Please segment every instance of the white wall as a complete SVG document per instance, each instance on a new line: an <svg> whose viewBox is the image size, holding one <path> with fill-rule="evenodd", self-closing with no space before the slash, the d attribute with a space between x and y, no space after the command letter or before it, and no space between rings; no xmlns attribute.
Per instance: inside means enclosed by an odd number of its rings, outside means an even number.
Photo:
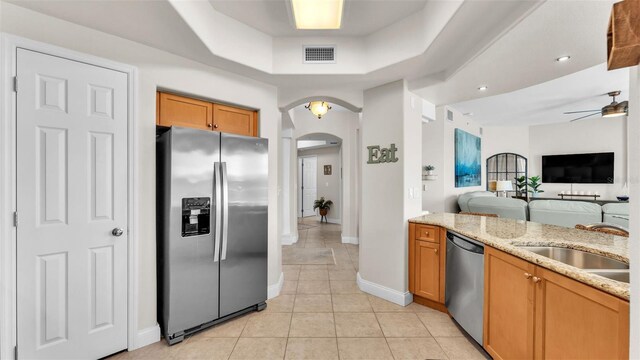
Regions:
<svg viewBox="0 0 640 360"><path fill-rule="evenodd" d="M139 286L138 329L145 329L156 325L156 259L155 220L155 121L156 89L161 87L260 110L260 136L269 139L269 271L268 276L269 284L277 284L281 273L281 248L278 233L278 171L281 116L277 108L277 91L275 87L213 68L143 45L21 8L11 4L2 3L2 31L131 65L138 67L137 110L135 129L139 151L137 155L138 177L136 186L138 190L136 201L139 207L138 239L139 243Z"/></svg>
<svg viewBox="0 0 640 360"><path fill-rule="evenodd" d="M334 204L331 208L327 216L328 221L334 223L341 223L342 214L341 185L340 176L340 166L341 160L340 145L330 147L298 151L298 156L316 156L317 160L316 172L317 176L317 199L323 197L327 200L332 200ZM324 165L332 165L332 171L331 175L324 175Z"/></svg>
<svg viewBox="0 0 640 360"><path fill-rule="evenodd" d="M361 202L360 251L359 282L361 289L405 306L411 299L411 295L407 292L408 284L407 270L408 266L408 219L421 213L420 181L421 143L421 102L409 93L405 81L397 81L365 91L361 133L362 138L361 181ZM399 160L393 163L367 164L368 154L367 146L376 145L387 148L394 143L398 149L397 156Z"/></svg>
<svg viewBox="0 0 640 360"><path fill-rule="evenodd" d="M436 111L436 120L422 126L422 165L434 165L436 168L435 172L438 176L437 181L422 181L426 189L423 193L422 206L423 210L434 212L458 212L457 200L458 194L485 189L484 149L482 151L481 160L482 182L480 186L455 188L455 129L459 128L471 134L482 137L480 133L480 127L473 120L454 109L446 106L437 106ZM451 110L453 114L453 121L447 120L447 110ZM485 147L485 140L482 138L482 150Z"/></svg>
<svg viewBox="0 0 640 360"><path fill-rule="evenodd" d="M482 150L483 172L483 184L486 184L486 162L487 158L498 153L510 152L518 154L528 158L529 156L530 143L529 126L485 126L482 132Z"/></svg>
<svg viewBox="0 0 640 360"><path fill-rule="evenodd" d="M541 175L542 171L541 159L542 155L606 152L615 152L614 173L614 184L573 184L573 191L598 191L603 199L615 199L619 195L624 184L627 180L627 152L626 129L626 117L614 118L598 118L586 119L571 123L531 126L529 132L529 176ZM543 184L542 188L545 192L544 197L556 197L559 192L563 190L567 191L571 190L571 184Z"/></svg>
<svg viewBox="0 0 640 360"><path fill-rule="evenodd" d="M640 341L636 340L640 338L640 295L640 254L640 213L640 169L640 66L634 66L630 72L629 114L628 123L628 128L630 183L630 220L630 228L629 249L631 269L631 299L633 299L630 304L630 359L640 359Z"/></svg>
<svg viewBox="0 0 640 360"><path fill-rule="evenodd" d="M356 146L356 131L358 127L359 114L348 111L341 111L331 110L320 120L303 107L299 106L292 111L295 125L293 138L297 139L310 134L325 133L339 137L342 141L342 173L344 186L342 196L342 233L343 241L358 242L357 214L356 191L357 187L355 169L357 151ZM297 176L294 185L294 190L298 187ZM297 205L297 191L292 193L296 198ZM292 153L295 162L296 153Z"/></svg>

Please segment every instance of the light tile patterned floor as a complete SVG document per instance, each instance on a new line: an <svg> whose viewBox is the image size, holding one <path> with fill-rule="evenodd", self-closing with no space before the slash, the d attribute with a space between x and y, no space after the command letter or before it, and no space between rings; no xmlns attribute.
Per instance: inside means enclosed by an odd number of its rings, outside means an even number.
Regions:
<svg viewBox="0 0 640 360"><path fill-rule="evenodd" d="M125 352L115 355L113 359L366 359L484 359L483 355L472 342L468 340L448 316L415 303L402 307L359 291L355 280L358 267L358 245L341 244L340 225L318 223L315 218L304 220L305 230L299 230L299 242L290 246L311 248L325 247L334 249L336 265L284 265L285 282L280 296L268 301L268 308L264 312L248 314L194 335L179 344L169 347L163 341L129 353Z"/></svg>

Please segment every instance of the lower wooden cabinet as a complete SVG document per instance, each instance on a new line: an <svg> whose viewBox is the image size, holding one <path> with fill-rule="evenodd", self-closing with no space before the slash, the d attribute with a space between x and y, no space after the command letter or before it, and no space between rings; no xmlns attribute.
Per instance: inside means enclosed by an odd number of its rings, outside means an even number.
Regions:
<svg viewBox="0 0 640 360"><path fill-rule="evenodd" d="M546 269L540 267L536 268L536 290L535 310L536 318L535 353L537 359L628 359L629 353L629 302L623 300L611 295Z"/></svg>
<svg viewBox="0 0 640 360"><path fill-rule="evenodd" d="M485 247L485 305L484 328L484 349L495 359L628 359L629 337L629 302L589 286L490 247Z"/></svg>
<svg viewBox="0 0 640 360"><path fill-rule="evenodd" d="M440 301L440 263L439 244L425 241L416 241L415 257L416 261L415 283L415 290L414 294L433 301Z"/></svg>
<svg viewBox="0 0 640 360"><path fill-rule="evenodd" d="M495 359L533 359L534 349L534 286L531 280L535 271L535 265L528 262L489 247L485 247L485 255L484 284L485 288L484 309L484 349Z"/></svg>
<svg viewBox="0 0 640 360"><path fill-rule="evenodd" d="M435 226L409 223L409 290L414 296L414 301L421 304L446 312L444 305L445 297L445 273L446 251L446 230Z"/></svg>

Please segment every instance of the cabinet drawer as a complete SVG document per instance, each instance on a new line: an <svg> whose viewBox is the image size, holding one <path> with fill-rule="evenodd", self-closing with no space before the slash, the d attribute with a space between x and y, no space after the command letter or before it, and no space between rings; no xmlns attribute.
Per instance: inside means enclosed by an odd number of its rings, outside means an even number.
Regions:
<svg viewBox="0 0 640 360"><path fill-rule="evenodd" d="M416 240L426 241L431 242L439 243L439 233L440 229L438 227L426 225L416 225Z"/></svg>

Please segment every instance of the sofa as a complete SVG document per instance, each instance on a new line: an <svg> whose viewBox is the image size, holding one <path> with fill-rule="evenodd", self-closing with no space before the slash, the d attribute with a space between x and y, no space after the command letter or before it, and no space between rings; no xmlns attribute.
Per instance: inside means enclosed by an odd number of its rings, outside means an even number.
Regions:
<svg viewBox="0 0 640 360"><path fill-rule="evenodd" d="M533 200L528 203L524 200L512 198L496 197L495 193L486 191L475 191L460 195L457 200L462 212L495 214L503 218L510 218L574 228L577 224L585 225L599 223L606 223L621 226L628 229L629 225L629 203L609 203L602 206L595 203L580 201L554 200Z"/></svg>
<svg viewBox="0 0 640 360"><path fill-rule="evenodd" d="M470 199L467 203L470 212L480 213L495 214L502 218L509 218L519 220L528 220L528 206L526 201L519 199L492 196L494 197L475 197Z"/></svg>
<svg viewBox="0 0 640 360"><path fill-rule="evenodd" d="M576 201L548 200L533 200L529 204L530 221L547 224L569 227L574 227L578 224L588 224L599 223L603 221L602 207L595 203Z"/></svg>
<svg viewBox="0 0 640 360"><path fill-rule="evenodd" d="M628 229L629 227L629 203L609 203L602 206L603 216L603 222L605 223L622 226Z"/></svg>
<svg viewBox="0 0 640 360"><path fill-rule="evenodd" d="M471 212L468 206L468 202L472 199L478 197L489 197L496 198L496 194L492 192L488 191L474 191L465 193L458 196L458 203L461 212Z"/></svg>

